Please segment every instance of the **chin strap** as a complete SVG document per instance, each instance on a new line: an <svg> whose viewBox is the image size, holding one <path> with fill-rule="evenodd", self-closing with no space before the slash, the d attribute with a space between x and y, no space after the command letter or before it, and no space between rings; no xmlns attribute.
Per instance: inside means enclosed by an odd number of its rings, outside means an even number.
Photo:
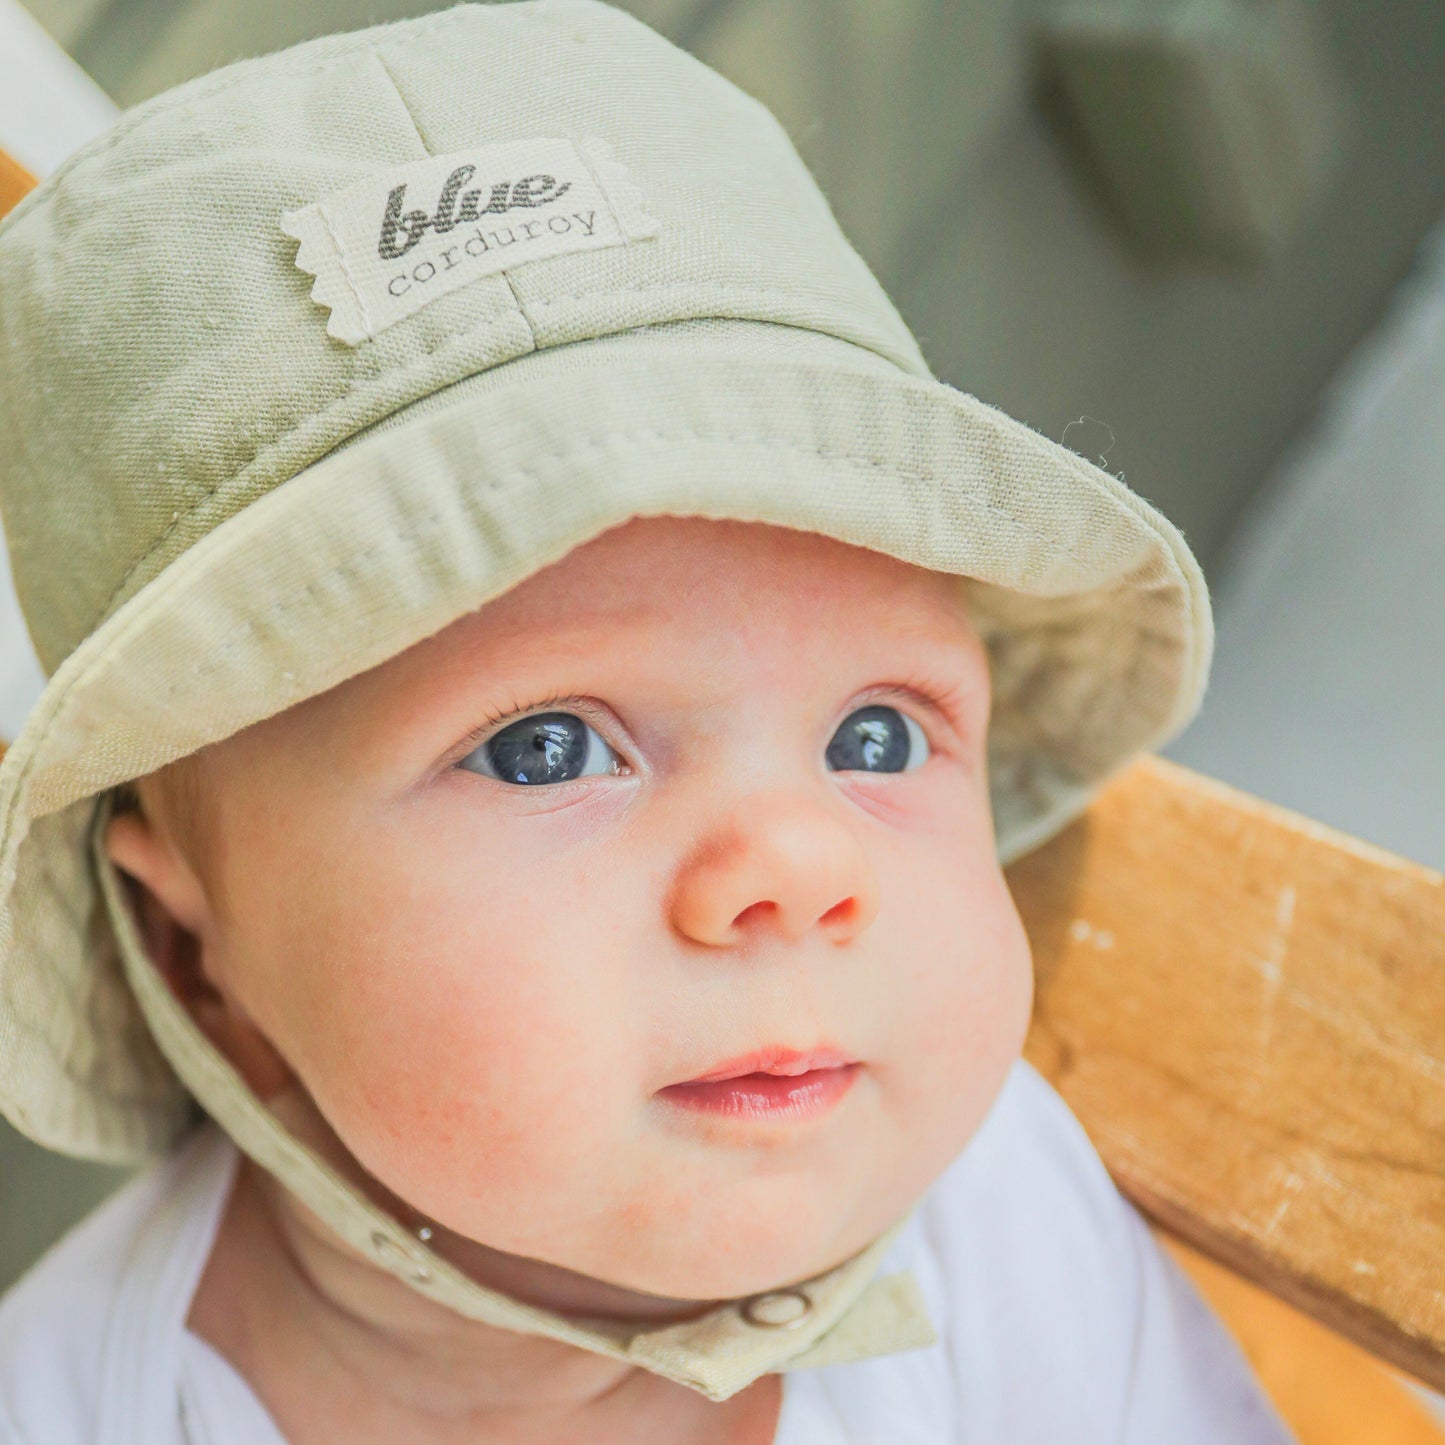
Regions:
<svg viewBox="0 0 1445 1445"><path fill-rule="evenodd" d="M129 983L161 1051L196 1099L246 1154L275 1177L345 1242L420 1293L467 1317L519 1332L545 1336L639 1366L722 1402L766 1373L854 1361L934 1344L939 1339L911 1270L875 1279L877 1268L912 1211L862 1251L829 1271L799 1283L727 1303L684 1322L642 1331L621 1321L567 1318L479 1284L428 1248L416 1235L373 1203L280 1124L203 1034L167 987L142 944L121 882L101 843L112 806L108 797L97 810L91 852Z"/></svg>

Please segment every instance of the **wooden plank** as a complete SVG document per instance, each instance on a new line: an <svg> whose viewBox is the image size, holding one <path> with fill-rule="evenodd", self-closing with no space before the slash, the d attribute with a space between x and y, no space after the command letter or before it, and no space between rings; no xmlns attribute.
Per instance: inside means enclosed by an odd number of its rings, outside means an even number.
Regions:
<svg viewBox="0 0 1445 1445"><path fill-rule="evenodd" d="M1083 1123L1120 1188L1153 1220L1205 1253L1437 1389L1445 1384L1445 876L1157 757L1146 757L1111 781L1085 816L1009 869L1009 880L1035 949L1037 996L1026 1056L1051 1080Z"/></svg>
<svg viewBox="0 0 1445 1445"><path fill-rule="evenodd" d="M31 189L38 183L38 178L1 148L0 151L0 216L4 215Z"/></svg>

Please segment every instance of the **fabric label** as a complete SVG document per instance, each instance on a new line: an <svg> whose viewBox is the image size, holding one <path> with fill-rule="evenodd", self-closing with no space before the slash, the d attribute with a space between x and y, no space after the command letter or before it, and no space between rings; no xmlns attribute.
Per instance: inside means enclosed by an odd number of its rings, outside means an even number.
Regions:
<svg viewBox="0 0 1445 1445"><path fill-rule="evenodd" d="M414 161L377 173L304 207L282 214L281 228L300 242L295 265L315 277L310 298L330 310L327 333L356 346L440 297L475 280L543 258L588 249L630 244L657 235L660 224L645 211L640 190L604 139L537 138L480 147Z"/></svg>

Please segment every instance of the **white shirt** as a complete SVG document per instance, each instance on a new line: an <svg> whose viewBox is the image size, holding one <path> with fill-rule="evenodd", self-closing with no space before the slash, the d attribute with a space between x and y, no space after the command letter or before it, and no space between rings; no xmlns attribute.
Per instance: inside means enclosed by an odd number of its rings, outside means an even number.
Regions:
<svg viewBox="0 0 1445 1445"><path fill-rule="evenodd" d="M1237 1346L1115 1187L1072 1112L1035 1070L1020 1059L981 1129L932 1186L878 1270L913 1270L940 1338L937 1344L855 1362L786 1372L776 1445L1286 1445L1293 1439L1261 1392ZM215 1124L208 1124L173 1155L127 1183L57 1244L0 1302L0 1445L287 1445L263 1405L233 1367L184 1323L216 1234L240 1154Z"/></svg>

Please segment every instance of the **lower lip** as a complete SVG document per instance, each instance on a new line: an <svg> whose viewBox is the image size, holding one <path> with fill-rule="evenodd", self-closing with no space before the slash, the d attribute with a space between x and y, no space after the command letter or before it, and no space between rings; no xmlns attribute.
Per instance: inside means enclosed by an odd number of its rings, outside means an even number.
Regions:
<svg viewBox="0 0 1445 1445"><path fill-rule="evenodd" d="M828 1111L848 1092L861 1066L856 1063L845 1066L814 1070L800 1075L784 1076L757 1073L705 1083L689 1083L670 1086L660 1090L660 1096L680 1106L709 1113L774 1120L814 1118Z"/></svg>

